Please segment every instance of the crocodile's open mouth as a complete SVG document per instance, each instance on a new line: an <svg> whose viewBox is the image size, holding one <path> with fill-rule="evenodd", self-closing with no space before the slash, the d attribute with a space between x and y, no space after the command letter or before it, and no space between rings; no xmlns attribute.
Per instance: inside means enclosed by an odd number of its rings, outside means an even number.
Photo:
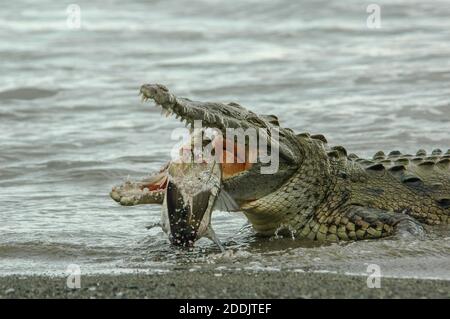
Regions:
<svg viewBox="0 0 450 319"><path fill-rule="evenodd" d="M226 125L230 123L206 111L193 104L192 107L186 107L176 103L174 95L169 95L166 87L157 84L153 85L143 85L140 90L140 95L143 102L150 100L154 100L157 106L161 108L161 113L167 117L172 116L181 121L190 131L192 136L195 121L201 120L203 129L213 128L223 133L218 135L208 142L213 144L215 157L221 159L219 161L222 173L222 179L226 180L243 172L248 170L252 167L253 163L250 159L254 155L246 151L244 157L237 150L238 146L235 140L229 140L225 138L227 126ZM141 204L161 204L164 198L165 193L168 181L167 176L167 172L168 164L158 172L138 182L128 181L119 186L114 187L110 194L115 201L125 206L131 206ZM226 146L232 144L232 153ZM181 153L186 146L182 146Z"/></svg>
<svg viewBox="0 0 450 319"><path fill-rule="evenodd" d="M157 85L143 85L140 90L140 94L142 102L146 102L150 99L154 100L161 109L161 114L167 117L173 116L182 122L189 129L192 135L194 128L194 121L201 121L203 129L207 130L208 128L218 130L223 134L215 136L210 142L213 146L216 159L220 159L222 171L222 178L225 180L251 168L253 162L251 159L256 156L253 151L248 149L246 145L240 146L246 148L244 157L238 150L238 146L237 142L226 138L226 121L201 109L197 108L193 105L192 109L184 107L169 99L174 98L170 95L164 96L164 93L169 91L164 86L156 84ZM230 152L231 148L234 151Z"/></svg>

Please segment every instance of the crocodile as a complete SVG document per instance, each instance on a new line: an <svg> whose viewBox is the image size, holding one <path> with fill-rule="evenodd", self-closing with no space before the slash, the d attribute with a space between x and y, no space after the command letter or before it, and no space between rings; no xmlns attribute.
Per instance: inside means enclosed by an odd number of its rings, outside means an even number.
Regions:
<svg viewBox="0 0 450 319"><path fill-rule="evenodd" d="M260 168L266 165L259 161L255 163L220 163L222 172L221 187L233 200L246 217L256 233L261 236L286 235L296 238L327 242L349 241L409 235L423 236L429 226L448 225L450 218L450 150L444 151L436 149L429 153L422 149L413 154L403 154L397 150L386 153L379 151L370 158L361 158L354 154L349 154L343 146L330 146L323 134L296 133L292 130L281 126L276 116L257 114L236 103L199 102L175 96L162 84L143 84L139 90L144 101L152 100L168 115L173 115L192 128L194 121L201 120L204 127L216 129L224 133L229 128L278 130L279 168L274 174L262 174ZM156 172L140 181L129 181L113 188L110 194L113 199L122 205L163 204L167 192L169 163Z"/></svg>

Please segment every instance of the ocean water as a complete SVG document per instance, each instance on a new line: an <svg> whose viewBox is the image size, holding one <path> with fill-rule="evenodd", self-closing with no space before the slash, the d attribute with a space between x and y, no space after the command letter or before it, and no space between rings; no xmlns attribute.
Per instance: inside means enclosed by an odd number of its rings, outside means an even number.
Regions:
<svg viewBox="0 0 450 319"><path fill-rule="evenodd" d="M431 230L425 240L392 241L386 240L323 245L282 238L259 239L247 228L242 229L246 219L239 213L214 213L213 226L228 250L222 254L211 242L202 239L192 251L181 251L170 246L165 235L159 229L145 230L145 225L159 220L159 207L151 206L121 207L109 198L110 188L128 178L139 179L164 164L174 143L169 132L180 126L177 120L162 118L155 106L139 103L138 90L142 83L163 83L178 95L205 101L235 101L258 113L278 114L281 124L297 131L325 134L331 144L344 145L351 152L367 157L379 150L413 152L419 149L450 148L450 1L377 1L381 9L381 29L367 28L367 1L253 1L131 1L76 1L81 10L81 28L72 30L67 24L67 6L75 1L2 1L0 13L0 274L64 274L69 264L78 264L83 273L98 273L192 271L211 267L220 271L312 271L366 274L368 265L378 264L384 276L450 279L450 237L448 227Z"/></svg>

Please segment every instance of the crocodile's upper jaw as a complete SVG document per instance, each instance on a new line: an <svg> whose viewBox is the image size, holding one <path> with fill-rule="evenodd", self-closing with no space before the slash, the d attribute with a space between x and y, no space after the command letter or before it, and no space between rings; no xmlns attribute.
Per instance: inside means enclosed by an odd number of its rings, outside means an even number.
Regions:
<svg viewBox="0 0 450 319"><path fill-rule="evenodd" d="M173 115L183 121L192 129L194 125L194 121L202 121L202 127L209 128L219 129L225 137L227 129L241 129L246 130L251 128L256 130L258 134L263 131L269 136L274 132L278 133L277 140L271 139L270 143L272 147L278 148L280 157L286 161L292 163L298 163L299 159L295 149L297 139L295 135L291 130L282 128L279 125L277 117L273 115L263 115L257 114L233 102L227 104L211 102L200 102L178 97L170 93L166 87L160 84L143 84L140 89L141 98L144 102L150 99L154 100L162 109L167 115Z"/></svg>
<svg viewBox="0 0 450 319"><path fill-rule="evenodd" d="M170 93L166 87L160 84L143 84L140 89L141 98L144 102L150 99L154 100L165 112L167 116L172 114L183 122L184 121L193 128L194 120L201 120L203 125L207 127L220 129L224 133L227 128L246 128L250 127L248 119L253 115L258 118L256 115L235 103L226 104L226 109L221 103L211 103L193 102L188 99L176 97ZM260 125L265 125L261 121ZM183 103L178 103L179 100Z"/></svg>

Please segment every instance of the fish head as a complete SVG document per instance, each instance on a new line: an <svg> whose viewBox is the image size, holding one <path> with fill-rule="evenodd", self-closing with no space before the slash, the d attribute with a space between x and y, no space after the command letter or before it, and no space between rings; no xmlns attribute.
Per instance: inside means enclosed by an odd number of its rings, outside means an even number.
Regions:
<svg viewBox="0 0 450 319"><path fill-rule="evenodd" d="M207 162L197 163L193 162L183 163L174 163L169 164L168 173L168 179L165 197L163 204L163 210L165 214L166 227L171 243L176 246L188 247L192 247L197 240L207 235L211 227L211 215L214 208L214 204L220 191L221 177L220 165L214 162Z"/></svg>

